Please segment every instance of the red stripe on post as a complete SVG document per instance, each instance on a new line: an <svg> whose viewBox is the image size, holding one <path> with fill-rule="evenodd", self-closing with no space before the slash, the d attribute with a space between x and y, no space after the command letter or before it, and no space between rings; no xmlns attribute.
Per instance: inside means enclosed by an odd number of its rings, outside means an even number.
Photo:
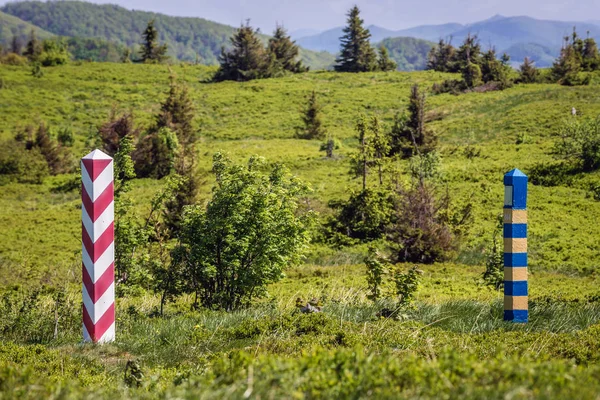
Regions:
<svg viewBox="0 0 600 400"><path fill-rule="evenodd" d="M89 256L93 263L97 261L114 241L114 221L110 225L98 239L94 242L93 242L84 226L82 226L82 242Z"/></svg>
<svg viewBox="0 0 600 400"><path fill-rule="evenodd" d="M109 185L97 199L94 203L83 186L82 191L82 202L85 209L92 222L96 222L100 216L114 200L114 182L111 182Z"/></svg>
<svg viewBox="0 0 600 400"><path fill-rule="evenodd" d="M85 168L89 175L93 183L97 178L106 168L112 161L112 159L88 159L84 158L82 161Z"/></svg>
<svg viewBox="0 0 600 400"><path fill-rule="evenodd" d="M83 283L86 289L88 294L94 303L96 303L114 282L114 262L110 265L99 279L94 283L88 272L86 267L82 262L82 267Z"/></svg>
<svg viewBox="0 0 600 400"><path fill-rule="evenodd" d="M114 302L106 311L102 317L94 324L92 319L89 314L87 309L83 305L83 322L87 331L94 342L98 342L114 322L115 308Z"/></svg>

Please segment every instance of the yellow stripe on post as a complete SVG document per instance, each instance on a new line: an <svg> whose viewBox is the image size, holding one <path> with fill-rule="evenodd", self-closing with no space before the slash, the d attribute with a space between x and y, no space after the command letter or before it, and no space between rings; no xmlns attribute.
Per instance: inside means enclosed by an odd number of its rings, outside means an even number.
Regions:
<svg viewBox="0 0 600 400"><path fill-rule="evenodd" d="M528 310L528 296L505 296L504 301L504 310Z"/></svg>
<svg viewBox="0 0 600 400"><path fill-rule="evenodd" d="M526 281L528 278L528 273L527 268L521 268L505 267L504 270L504 280L507 281Z"/></svg>
<svg viewBox="0 0 600 400"><path fill-rule="evenodd" d="M527 253L527 238L504 238L504 253Z"/></svg>
<svg viewBox="0 0 600 400"><path fill-rule="evenodd" d="M511 224L509 223L520 224L524 224L528 223L528 219L527 210L520 210L504 208L504 223Z"/></svg>

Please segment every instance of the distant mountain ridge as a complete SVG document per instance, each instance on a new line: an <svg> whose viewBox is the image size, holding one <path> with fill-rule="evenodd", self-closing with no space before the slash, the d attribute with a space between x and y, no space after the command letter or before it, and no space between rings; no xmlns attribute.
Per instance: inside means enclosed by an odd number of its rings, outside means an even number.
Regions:
<svg viewBox="0 0 600 400"><path fill-rule="evenodd" d="M538 66L549 66L560 50L564 36L571 35L575 26L579 34L585 37L589 31L590 36L600 42L600 22L593 21L583 22L572 22L541 20L525 16L508 17L500 15L496 15L488 19L466 25L455 23L450 23L438 25L425 25L399 30L391 30L372 25L368 27L372 35L371 42L376 43L386 38L403 37L412 37L436 42L440 39L451 40L455 46L460 44L468 34L477 34L483 48L495 47L499 54L506 52L512 57L514 62L521 62L526 55L536 61ZM297 39L297 43L301 46L313 50L323 50L333 52L339 51L339 39L343 34L342 27L337 27L315 35Z"/></svg>

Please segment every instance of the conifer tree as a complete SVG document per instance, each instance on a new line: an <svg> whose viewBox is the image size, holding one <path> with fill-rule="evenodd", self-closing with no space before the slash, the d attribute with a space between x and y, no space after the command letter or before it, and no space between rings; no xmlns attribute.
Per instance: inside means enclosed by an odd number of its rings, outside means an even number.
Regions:
<svg viewBox="0 0 600 400"><path fill-rule="evenodd" d="M532 61L526 56L523 63L520 67L519 72L519 77L518 82L527 84L530 83L536 83L539 78L539 72Z"/></svg>
<svg viewBox="0 0 600 400"><path fill-rule="evenodd" d="M269 64L266 52L258 36L259 31L252 28L248 22L238 29L230 39L232 50L226 50L223 46L219 59L220 63L220 67L214 78L215 81L233 80L238 81L246 81L261 78L268 77L269 73L268 68Z"/></svg>
<svg viewBox="0 0 600 400"><path fill-rule="evenodd" d="M442 39L440 39L437 46L431 49L428 55L427 69L442 72L458 72L456 62L456 49L448 42Z"/></svg>
<svg viewBox="0 0 600 400"><path fill-rule="evenodd" d="M186 149L192 146L197 141L196 133L193 122L195 110L187 86L183 85L177 83L175 75L171 73L170 77L169 92L166 100L161 104L160 111L156 118L156 127L159 129L165 127L172 129L177 134L179 142Z"/></svg>
<svg viewBox="0 0 600 400"><path fill-rule="evenodd" d="M340 54L336 61L335 70L339 72L365 72L377 69L377 63L375 51L371 46L369 40L371 36L370 31L362 26L364 22L360 17L360 9L355 5L347 14L347 26L343 29L344 35L340 38L341 42Z"/></svg>
<svg viewBox="0 0 600 400"><path fill-rule="evenodd" d="M131 63L131 49L128 47L126 47L123 52L121 58L121 62L124 63Z"/></svg>
<svg viewBox="0 0 600 400"><path fill-rule="evenodd" d="M472 35L469 33L465 39L463 43L456 52L456 58L457 66L458 70L463 71L471 64L480 65L481 63L481 47L477 35Z"/></svg>
<svg viewBox="0 0 600 400"><path fill-rule="evenodd" d="M594 71L600 69L600 56L596 42L593 38L589 37L589 31L588 33L588 37L585 39L584 44L582 57L583 69L589 71Z"/></svg>
<svg viewBox="0 0 600 400"><path fill-rule="evenodd" d="M29 41L28 41L23 55L27 57L30 61L34 61L38 58L42 51L41 44L37 38L36 34L33 28L30 33Z"/></svg>
<svg viewBox="0 0 600 400"><path fill-rule="evenodd" d="M15 35L14 35L12 39L11 46L11 52L18 55L21 55L22 51L22 43L19 37Z"/></svg>
<svg viewBox="0 0 600 400"><path fill-rule="evenodd" d="M303 113L302 120L304 126L298 129L298 137L305 139L323 139L326 134L325 130L322 125L321 116L321 112L322 108L318 102L316 92L312 91L308 98L307 106Z"/></svg>
<svg viewBox="0 0 600 400"><path fill-rule="evenodd" d="M167 58L166 54L167 52L167 44L159 45L158 42L158 32L154 25L155 20L150 20L148 23L146 28L142 34L143 41L141 52L141 61L147 63L159 63L165 61Z"/></svg>
<svg viewBox="0 0 600 400"><path fill-rule="evenodd" d="M392 71L396 70L397 66L396 62L390 58L388 50L385 46L381 45L379 48L379 52L378 65L379 70L384 71L382 72Z"/></svg>
<svg viewBox="0 0 600 400"><path fill-rule="evenodd" d="M495 49L492 48L482 55L481 62L481 77L484 83L493 82L498 82L505 86L509 85L509 71L510 67L509 64L510 58L505 52L503 55L501 60L498 60Z"/></svg>
<svg viewBox="0 0 600 400"><path fill-rule="evenodd" d="M414 85L411 90L408 109L408 116L397 115L390 135L389 156L399 155L403 158L409 158L416 154L425 154L435 150L437 143L437 139L433 133L425 125L426 95L420 93L418 85Z"/></svg>
<svg viewBox="0 0 600 400"><path fill-rule="evenodd" d="M462 71L463 80L467 88L474 88L479 86L483 83L482 76L481 67L477 64L469 62Z"/></svg>
<svg viewBox="0 0 600 400"><path fill-rule="evenodd" d="M197 165L197 152L196 145L198 137L194 122L195 110L187 86L176 83L176 76L171 73L169 92L166 100L161 104L161 108L156 121L157 128L161 130L166 128L175 132L178 140L178 151L175 156L173 168L175 173L183 178L183 182L173 194L172 198L165 202L163 217L171 237L177 236L180 228L183 215L183 208L195 202L200 184L200 180L196 169Z"/></svg>
<svg viewBox="0 0 600 400"><path fill-rule="evenodd" d="M287 71L295 73L305 72L308 71L308 67L305 67L300 60L297 60L299 53L299 49L295 42L292 40L283 26L277 25L272 37L269 40L267 51L272 63L271 69L275 72Z"/></svg>
<svg viewBox="0 0 600 400"><path fill-rule="evenodd" d="M579 83L578 80L578 74L581 69L581 65L580 56L575 49L573 43L569 41L569 37L567 35L564 39L564 43L558 59L554 63L552 69L552 75L555 80L562 84L570 85Z"/></svg>
<svg viewBox="0 0 600 400"><path fill-rule="evenodd" d="M44 157L52 175L55 175L67 172L68 166L67 154L57 144L50 136L49 128L43 123L41 123L36 133L33 145L38 148L40 152Z"/></svg>

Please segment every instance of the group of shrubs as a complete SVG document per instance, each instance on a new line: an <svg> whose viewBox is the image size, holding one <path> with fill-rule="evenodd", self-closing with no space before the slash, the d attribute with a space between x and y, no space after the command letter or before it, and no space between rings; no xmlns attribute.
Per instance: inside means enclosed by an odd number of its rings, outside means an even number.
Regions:
<svg viewBox="0 0 600 400"><path fill-rule="evenodd" d="M589 84L591 75L582 73L600 70L600 54L595 40L589 37L584 40L580 38L575 30L572 35L566 37L559 57L555 62L549 74L541 74L532 61L526 57L520 67L516 75L509 64L511 58L505 53L499 59L493 47L483 53L477 35L468 35L460 47L456 48L448 41L442 40L429 52L427 69L443 72L461 73L462 80L447 80L440 84L435 84L433 88L434 93L458 93L468 91L479 91L502 90L510 86L514 83L559 83L565 85L572 85Z"/></svg>
<svg viewBox="0 0 600 400"><path fill-rule="evenodd" d="M0 57L0 64L14 65L21 66L30 63L34 66L34 70L39 76L39 65L44 67L60 65L67 63L71 58L66 41L61 39L48 39L40 41L36 35L35 30L31 30L29 39L24 47L16 36L14 37L10 48L6 49Z"/></svg>

